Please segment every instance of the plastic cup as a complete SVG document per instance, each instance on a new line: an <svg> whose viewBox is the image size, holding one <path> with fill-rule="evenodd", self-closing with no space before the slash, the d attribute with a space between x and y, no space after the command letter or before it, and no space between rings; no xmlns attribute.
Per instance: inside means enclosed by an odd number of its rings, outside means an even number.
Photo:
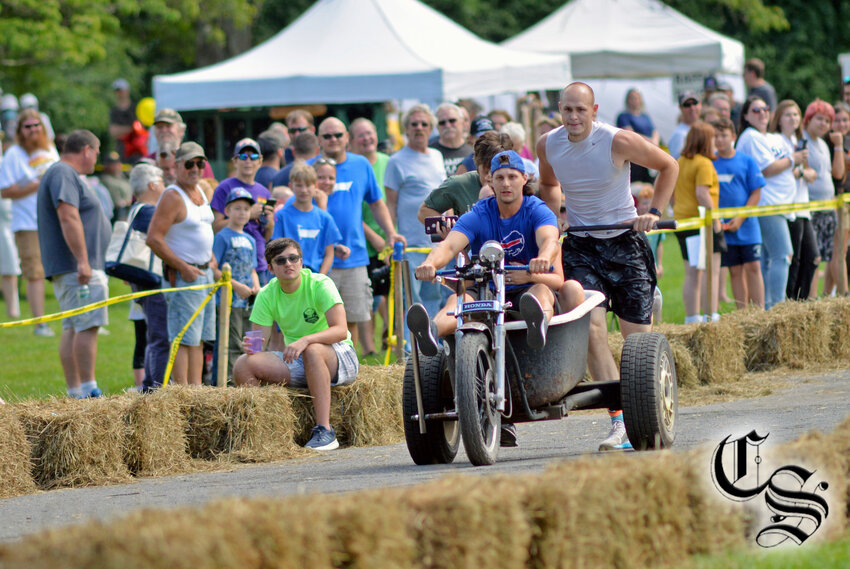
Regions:
<svg viewBox="0 0 850 569"><path fill-rule="evenodd" d="M257 353L262 351L263 338L261 330L251 330L245 332L245 336L249 339L250 343L250 348L252 352Z"/></svg>

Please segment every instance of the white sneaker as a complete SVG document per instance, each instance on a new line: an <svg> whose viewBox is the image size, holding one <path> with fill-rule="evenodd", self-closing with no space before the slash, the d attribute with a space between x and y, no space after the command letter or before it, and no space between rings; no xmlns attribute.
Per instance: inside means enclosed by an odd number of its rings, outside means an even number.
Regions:
<svg viewBox="0 0 850 569"><path fill-rule="evenodd" d="M623 420L621 419L612 420L612 427L610 432L606 439L603 440L599 447L599 451L620 450L630 449L633 448L628 439Z"/></svg>
<svg viewBox="0 0 850 569"><path fill-rule="evenodd" d="M33 332L35 336L46 337L55 337L55 332L45 323L39 323L41 324L36 324Z"/></svg>

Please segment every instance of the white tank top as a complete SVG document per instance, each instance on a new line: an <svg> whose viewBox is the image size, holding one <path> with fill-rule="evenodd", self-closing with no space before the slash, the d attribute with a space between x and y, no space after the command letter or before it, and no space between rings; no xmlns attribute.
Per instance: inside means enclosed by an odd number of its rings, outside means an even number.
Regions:
<svg viewBox="0 0 850 569"><path fill-rule="evenodd" d="M212 248L214 237L212 225L214 216L205 194L199 189L204 203L197 206L177 184L169 186L166 190L173 189L182 197L186 210L186 216L184 220L171 226L164 238L166 244L180 259L188 263L201 265L210 262L212 255Z"/></svg>
<svg viewBox="0 0 850 569"><path fill-rule="evenodd" d="M630 163L626 162L620 169L614 166L611 150L614 136L620 129L601 122L594 122L590 135L580 142L571 142L563 126L549 132L546 144L546 155L564 192L567 210L567 221L572 226L622 223L635 218L637 214L630 188ZM627 230L589 232L591 236L598 238L609 238L622 234Z"/></svg>

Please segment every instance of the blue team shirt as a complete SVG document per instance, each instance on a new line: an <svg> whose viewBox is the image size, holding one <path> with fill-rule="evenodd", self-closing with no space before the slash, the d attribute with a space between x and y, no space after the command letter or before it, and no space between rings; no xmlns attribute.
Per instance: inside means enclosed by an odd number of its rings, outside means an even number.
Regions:
<svg viewBox="0 0 850 569"><path fill-rule="evenodd" d="M370 204L382 199L382 193L371 165L365 157L348 152L346 160L336 166L336 182L333 193L329 196L327 210L337 225L342 237L341 243L352 249L350 255L345 261L335 257L333 267L345 269L368 265L369 261L362 217L362 204L364 200ZM307 162L312 165L315 157Z"/></svg>
<svg viewBox="0 0 850 569"><path fill-rule="evenodd" d="M294 198L290 198L282 209L275 213L275 224L272 238L288 237L298 241L302 249L303 265L318 273L320 269L326 247L337 243L341 243L342 237L336 224L329 214L314 205L309 212L302 211L294 206Z"/></svg>
<svg viewBox="0 0 850 569"><path fill-rule="evenodd" d="M480 248L486 241L495 240L501 243L506 253L505 262L525 264L540 254L536 240L536 230L543 226L551 225L557 228L557 220L554 214L543 201L534 196L524 196L522 206L516 214L504 220L500 217L496 197L489 197L476 203L470 211L460 217L452 230L460 232L469 239L471 255L477 255ZM508 285L506 291L528 286L526 285Z"/></svg>
<svg viewBox="0 0 850 569"><path fill-rule="evenodd" d="M751 156L739 151L731 158L719 158L713 162L719 181L719 208L740 207L745 205L753 191L765 185L765 180L755 161ZM756 217L747 217L736 232L724 232L727 244L736 245L762 244L760 229Z"/></svg>
<svg viewBox="0 0 850 569"><path fill-rule="evenodd" d="M231 265L232 279L250 287L252 283L252 272L257 268L256 245L254 238L246 232L238 232L228 227L225 227L214 236L213 253L220 268L225 262ZM232 297L232 307L248 307L248 299L245 299L234 293ZM219 295L217 295L217 304L219 301Z"/></svg>

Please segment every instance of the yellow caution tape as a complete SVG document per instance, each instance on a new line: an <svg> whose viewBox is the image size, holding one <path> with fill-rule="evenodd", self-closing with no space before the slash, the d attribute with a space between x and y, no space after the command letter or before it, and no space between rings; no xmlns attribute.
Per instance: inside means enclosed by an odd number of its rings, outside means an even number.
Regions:
<svg viewBox="0 0 850 569"><path fill-rule="evenodd" d="M215 283L176 288L156 289L122 295L98 302L89 304L82 307L40 317L16 321L4 322L0 323L0 328L4 328L29 325L55 321L121 302L161 293L190 290L198 290L222 286L224 282L220 281Z"/></svg>

